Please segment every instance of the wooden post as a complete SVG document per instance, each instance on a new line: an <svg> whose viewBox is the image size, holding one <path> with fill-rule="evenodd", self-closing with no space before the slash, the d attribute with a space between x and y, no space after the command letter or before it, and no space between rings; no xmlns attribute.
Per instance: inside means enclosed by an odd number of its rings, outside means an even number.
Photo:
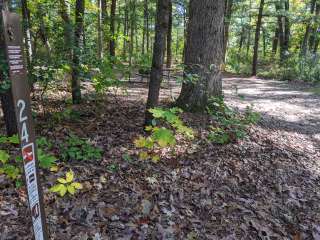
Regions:
<svg viewBox="0 0 320 240"><path fill-rule="evenodd" d="M40 183L38 165L36 142L35 134L32 117L30 95L29 85L28 85L26 68L23 56L23 52L22 29L19 15L8 11L2 11L3 26L4 32L6 55L9 68L9 76L11 81L13 98L15 109L22 156L23 158L25 181L27 189L29 206L32 220L35 240L48 240L48 234L46 226L42 189Z"/></svg>

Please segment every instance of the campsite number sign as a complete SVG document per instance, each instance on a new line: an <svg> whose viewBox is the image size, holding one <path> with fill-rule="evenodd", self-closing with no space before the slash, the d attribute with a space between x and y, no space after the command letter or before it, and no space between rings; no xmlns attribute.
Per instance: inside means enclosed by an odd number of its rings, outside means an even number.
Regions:
<svg viewBox="0 0 320 240"><path fill-rule="evenodd" d="M30 102L30 93L28 85L26 68L24 63L23 54L22 30L19 15L6 11L2 11L3 26L6 50L6 55L9 68L9 74L11 82L12 90L15 106L15 110L19 135L24 168L25 181L28 195L28 199L32 220L35 240L48 240L43 202L42 190L39 179L37 156L36 141L32 118Z"/></svg>

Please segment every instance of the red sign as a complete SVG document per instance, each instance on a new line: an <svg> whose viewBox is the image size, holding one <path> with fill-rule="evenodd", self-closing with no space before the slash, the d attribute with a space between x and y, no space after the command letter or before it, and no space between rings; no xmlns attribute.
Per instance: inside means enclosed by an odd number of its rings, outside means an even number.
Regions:
<svg viewBox="0 0 320 240"><path fill-rule="evenodd" d="M24 163L26 164L30 162L34 161L34 147L33 143L28 145L24 147L23 146L22 152Z"/></svg>

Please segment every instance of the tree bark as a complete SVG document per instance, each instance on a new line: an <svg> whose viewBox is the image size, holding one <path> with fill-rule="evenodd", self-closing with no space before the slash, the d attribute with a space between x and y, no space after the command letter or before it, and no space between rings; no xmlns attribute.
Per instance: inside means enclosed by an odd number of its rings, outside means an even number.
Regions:
<svg viewBox="0 0 320 240"><path fill-rule="evenodd" d="M185 48L185 75L192 75L194 79L190 81L186 77L180 95L177 101L177 104L192 111L204 111L207 105L209 99L213 96L222 96L222 83L221 66L223 62L224 44L224 20L225 0L191 0L190 2L188 27L187 34L187 42Z"/></svg>
<svg viewBox="0 0 320 240"><path fill-rule="evenodd" d="M81 94L80 71L80 62L81 55L83 48L84 26L84 16L85 4L85 0L76 0L75 21L74 43L73 65L72 74L72 99L74 104L79 104L81 101Z"/></svg>
<svg viewBox="0 0 320 240"><path fill-rule="evenodd" d="M116 0L112 0L111 6L110 19L110 32L111 36L110 41L110 56L115 57L116 44L115 41L115 24L116 6Z"/></svg>
<svg viewBox="0 0 320 240"><path fill-rule="evenodd" d="M160 89L161 84L162 80L164 52L166 43L166 35L168 31L169 17L169 10L170 0L157 0L157 13L155 31L155 38L153 54L153 58L151 72L149 88L148 97L146 106L145 123L146 126L151 125L152 119L152 115L148 110L158 105Z"/></svg>
<svg viewBox="0 0 320 240"><path fill-rule="evenodd" d="M273 55L276 55L278 47L279 39L279 28L277 27L276 26L275 33L273 40L272 47L272 51Z"/></svg>
<svg viewBox="0 0 320 240"><path fill-rule="evenodd" d="M98 15L97 28L98 35L97 36L97 55L100 60L103 58L103 20L102 15L103 11L102 6L102 2L101 0L97 0Z"/></svg>
<svg viewBox="0 0 320 240"><path fill-rule="evenodd" d="M172 7L173 9L172 2L171 0L169 2L169 21L168 25L167 42L167 57L166 66L167 68L171 68L172 62L172 30L173 18L172 13L173 15Z"/></svg>
<svg viewBox="0 0 320 240"><path fill-rule="evenodd" d="M30 16L30 12L28 8L28 4L27 0L21 0L21 5L23 21L23 28L24 32L25 44L27 59L28 68L29 68L32 61L33 52L31 36L31 31Z"/></svg>
<svg viewBox="0 0 320 240"><path fill-rule="evenodd" d="M0 91L0 97L2 109L3 110L4 120L6 128L6 132L8 136L13 136L11 135L17 134L17 130L16 119L14 108L14 103L11 88L6 90ZM6 59L4 50L5 48L4 38L2 24L2 15L0 15L0 60L2 60ZM1 61L0 64L0 86L5 81L9 81L8 76L7 66L7 62L5 61ZM2 9L5 10L9 10L8 1L1 2L1 0L0 1L0 13Z"/></svg>
<svg viewBox="0 0 320 240"><path fill-rule="evenodd" d="M259 12L257 22L255 36L254 51L252 67L252 74L254 77L257 73L257 69L258 53L259 47L260 33L262 22L262 17L264 6L264 0L260 0Z"/></svg>
<svg viewBox="0 0 320 240"><path fill-rule="evenodd" d="M123 23L124 29L124 33L123 46L123 50L122 57L125 62L127 59L127 46L128 40L127 42L128 35L129 29L128 31L129 25L129 21L128 6L128 2L129 1L125 0L124 15L124 25Z"/></svg>
<svg viewBox="0 0 320 240"><path fill-rule="evenodd" d="M227 2L225 8L225 17L224 34L224 51L223 58L225 63L226 58L227 46L228 46L229 36L229 30L231 18L232 13L233 1L234 0L227 0Z"/></svg>
<svg viewBox="0 0 320 240"><path fill-rule="evenodd" d="M305 32L303 40L301 47L301 55L304 56L306 55L307 51L307 45L309 40L311 29L311 19L307 21L309 22L307 23ZM314 13L316 0L312 0L311 3L310 9L310 13L312 14Z"/></svg>
<svg viewBox="0 0 320 240"><path fill-rule="evenodd" d="M72 35L73 29L72 23L71 21L68 10L68 6L65 0L60 0L60 13L62 20L63 18L64 26L64 53L66 60L70 61L72 59L72 55L73 37L73 33Z"/></svg>

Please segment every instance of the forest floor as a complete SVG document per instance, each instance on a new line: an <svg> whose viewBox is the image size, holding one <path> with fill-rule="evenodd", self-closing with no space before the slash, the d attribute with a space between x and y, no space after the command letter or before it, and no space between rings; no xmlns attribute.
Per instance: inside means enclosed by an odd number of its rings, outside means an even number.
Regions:
<svg viewBox="0 0 320 240"><path fill-rule="evenodd" d="M125 89L114 92L98 102L90 97L76 109L81 112L81 118L76 121L67 119L53 124L51 114L63 111L67 104L64 100L69 96L56 91L48 95L44 107L46 114L42 115L43 109L39 104L34 104L38 114L36 119L38 135L45 136L58 146L72 132L79 136L88 138L104 150L103 160L96 162L70 162L63 165L61 171L72 168L76 174L78 181L83 183L85 189L73 198L59 198L45 190L46 211L51 235L53 239L93 240L106 239L178 239L195 240L199 239L224 240L242 239L246 240L267 239L320 239L320 96L308 91L300 85L252 78L237 78L232 76L224 79L224 84L226 100L229 105L243 110L247 105L252 104L255 110L262 113L262 120L258 125L250 127L247 138L234 144L220 145L210 143L205 139L208 129L208 116L185 113L183 117L187 124L195 129L198 137L192 142L184 142L178 145L175 156L166 156L158 163L139 160L134 156L138 153L132 142L138 135L143 134L144 104L147 94L147 86L143 83L130 83ZM30 224L27 208L25 191L21 189L17 190L5 179L1 177L0 212L0 240L31 239ZM169 90L164 83L164 88L161 94L162 104L166 105L179 91L178 85ZM57 176L43 171L42 180L46 189L52 185ZM125 154L133 157L129 160L124 158Z"/></svg>

